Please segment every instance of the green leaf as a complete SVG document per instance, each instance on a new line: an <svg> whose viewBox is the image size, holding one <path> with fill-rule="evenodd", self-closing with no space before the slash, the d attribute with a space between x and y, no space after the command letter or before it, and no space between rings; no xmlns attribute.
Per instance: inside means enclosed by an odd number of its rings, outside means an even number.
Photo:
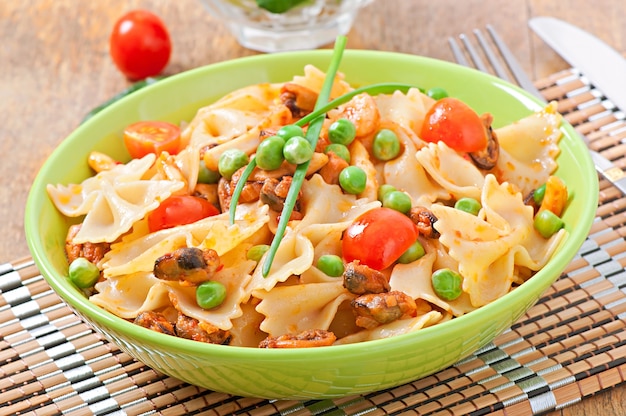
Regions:
<svg viewBox="0 0 626 416"><path fill-rule="evenodd" d="M302 3L306 2L308 0L256 0L257 5L262 8L272 13L281 14L279 13L284 13L297 6Z"/></svg>

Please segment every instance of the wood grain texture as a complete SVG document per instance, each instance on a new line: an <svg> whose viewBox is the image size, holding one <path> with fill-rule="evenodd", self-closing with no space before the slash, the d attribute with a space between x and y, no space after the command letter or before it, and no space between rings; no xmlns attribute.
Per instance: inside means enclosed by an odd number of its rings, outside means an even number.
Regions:
<svg viewBox="0 0 626 416"><path fill-rule="evenodd" d="M112 64L108 54L108 37L115 20L124 12L134 8L150 9L161 16L169 28L173 43L173 54L165 72L171 74L220 61L257 54L238 45L222 23L211 17L196 0L118 0L96 1L66 0L1 0L0 6L0 112L2 119L0 126L0 236L0 263L29 255L24 235L23 213L29 187L39 168L55 147L77 126L88 111L126 87L128 83ZM447 41L448 36L493 24L527 70L536 80L566 68L567 64L527 28L527 20L533 16L546 15L559 17L595 34L621 52L626 52L626 11L623 0L518 0L377 0L361 12L349 36L348 48L373 49L423 55L439 59L452 60ZM549 415L626 415L626 387L617 387Z"/></svg>

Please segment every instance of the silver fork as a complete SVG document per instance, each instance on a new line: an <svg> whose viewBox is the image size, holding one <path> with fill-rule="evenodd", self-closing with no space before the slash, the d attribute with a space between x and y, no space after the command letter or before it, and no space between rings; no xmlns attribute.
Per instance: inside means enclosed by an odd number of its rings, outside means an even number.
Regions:
<svg viewBox="0 0 626 416"><path fill-rule="evenodd" d="M515 57L491 25L487 25L486 29L493 42L498 50L498 53L493 50L484 34L479 29L474 29L473 33L480 47L496 75L500 78L506 81L516 83L521 87L541 100L545 102L545 99L524 71ZM470 57L471 62L469 62L455 38L449 38L449 45L457 62L462 65L469 67L475 66L479 70L487 73L491 72L467 35L461 33L458 38L461 42ZM508 72L502 64L506 65ZM509 76L509 71L514 79Z"/></svg>
<svg viewBox="0 0 626 416"><path fill-rule="evenodd" d="M459 34L458 39L451 37L447 39L455 59L459 64L469 67L474 67L482 72L493 73L503 80L517 84L523 89L545 102L545 99L525 72L515 57L491 25L487 25L486 29L497 50L493 49L483 32L477 29L472 30L482 54L478 52L470 38L464 34ZM605 157L593 149L589 150L597 172L605 178L626 196L626 173ZM588 146L589 142L585 136L578 134ZM467 52L468 60L463 50ZM483 58L486 57L488 65Z"/></svg>

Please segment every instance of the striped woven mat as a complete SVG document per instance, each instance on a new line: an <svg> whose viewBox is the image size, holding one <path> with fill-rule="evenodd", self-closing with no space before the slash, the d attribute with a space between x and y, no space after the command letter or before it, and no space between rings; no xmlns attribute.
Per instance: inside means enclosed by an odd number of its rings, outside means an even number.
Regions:
<svg viewBox="0 0 626 416"><path fill-rule="evenodd" d="M331 400L313 401L271 401L263 399L235 397L202 389L161 374L136 361L102 338L76 316L49 287L30 259L17 260L0 266L0 415L26 414L199 415L364 415L393 415L402 413L426 415L530 415L560 409L610 387L624 383L626 376L626 275L624 268L626 261L626 198L605 181L600 181L600 202L596 220L587 240L564 274L526 315L488 346L449 368L426 378L389 390ZM568 70L539 81L538 86L548 100L559 100L559 109L576 128L590 138L592 147L616 162L619 167L626 168L626 126L623 113L617 110L576 71Z"/></svg>

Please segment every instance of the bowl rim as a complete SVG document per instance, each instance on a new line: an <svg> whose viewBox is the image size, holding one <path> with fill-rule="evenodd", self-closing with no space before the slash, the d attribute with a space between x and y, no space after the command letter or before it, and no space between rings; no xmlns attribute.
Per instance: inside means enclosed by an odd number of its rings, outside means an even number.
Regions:
<svg viewBox="0 0 626 416"><path fill-rule="evenodd" d="M289 360L312 359L317 356L326 360L343 356L347 353L358 353L365 343L369 350L405 349L415 337L431 339L445 333L451 334L462 331L467 322L491 319L491 311L499 309L520 291L538 293L537 300L550 285L545 282L547 270L555 267L563 270L576 254L577 250L568 253L561 249L555 252L545 267L513 291L480 308L460 317L412 332L387 338L342 345L334 345L330 348L292 349L268 349L208 344L166 335L140 327L115 315L92 303L77 290L67 290L57 280L62 279L45 255L45 250L37 232L38 210L43 198L47 198L45 191L46 173L51 167L50 161L62 153L65 148L71 146L72 138L80 135L92 125L107 117L109 113L116 111L118 104L140 99L158 88L164 88L185 78L208 71L223 70L243 64L300 57L320 56L330 58L332 51L324 49L312 51L295 51L255 55L219 62L185 71L168 77L134 92L96 114L74 130L56 147L37 173L28 195L25 213L25 225L26 239L32 256L42 276L61 298L74 309L92 320L132 337L137 341L177 350L181 353L197 354L228 359L252 358ZM512 93L532 110L542 109L545 104L521 88L488 74L450 62L427 57L396 52L347 49L344 54L344 59L359 59L392 57L413 60L419 65L426 64L441 66L467 72ZM580 247L586 238L596 216L586 215L570 230L566 243ZM587 180L586 187L592 195L598 195L598 184L591 158L589 154L578 161L581 171L593 172L595 180ZM574 143L577 132L564 118L560 128L564 136L561 140L568 139L575 148L585 146L581 139ZM595 212L598 197L591 197L584 201L583 212Z"/></svg>

